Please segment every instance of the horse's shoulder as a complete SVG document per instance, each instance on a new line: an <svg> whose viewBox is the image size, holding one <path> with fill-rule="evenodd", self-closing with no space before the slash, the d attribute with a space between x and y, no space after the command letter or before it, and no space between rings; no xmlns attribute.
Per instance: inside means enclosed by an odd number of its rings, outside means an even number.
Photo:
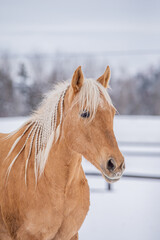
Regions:
<svg viewBox="0 0 160 240"><path fill-rule="evenodd" d="M0 138L2 138L8 135L5 133L0 133Z"/></svg>

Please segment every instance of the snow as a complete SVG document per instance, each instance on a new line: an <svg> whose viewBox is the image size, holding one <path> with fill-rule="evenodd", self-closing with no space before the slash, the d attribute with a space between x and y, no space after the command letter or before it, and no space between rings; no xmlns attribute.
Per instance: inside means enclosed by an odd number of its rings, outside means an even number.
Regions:
<svg viewBox="0 0 160 240"><path fill-rule="evenodd" d="M107 240L105 239L114 240L121 239L126 240L130 239L131 240L160 240L160 226L159 222L160 216L160 209L159 205L160 199L160 180L142 180L122 178L119 182L112 184L112 191L106 191L107 184L102 177L87 177L91 190L91 203L89 212L82 227L79 232L80 239L86 240L90 239L95 240ZM126 163L126 174L132 173L139 174L150 174L160 176L160 117L142 116L116 116L114 124L115 132L120 148L125 157ZM20 126L27 118L22 117L18 118L0 118L0 132L10 132ZM83 165L86 172L99 172L87 160L83 159Z"/></svg>
<svg viewBox="0 0 160 240"><path fill-rule="evenodd" d="M159 204L160 196L160 182L138 180L140 181L122 179L119 183L114 184L113 191L109 192L101 193L91 193L91 205L90 210L84 223L80 231L80 239L86 240L90 239L95 240L107 240L105 239L114 240L120 239L127 240L143 240L141 239L150 240L160 240L160 234L159 222L160 212Z"/></svg>

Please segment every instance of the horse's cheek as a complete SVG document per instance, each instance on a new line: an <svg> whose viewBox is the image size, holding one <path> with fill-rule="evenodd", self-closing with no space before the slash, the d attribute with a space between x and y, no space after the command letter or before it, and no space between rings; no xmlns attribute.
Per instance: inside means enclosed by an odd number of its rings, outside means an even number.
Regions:
<svg viewBox="0 0 160 240"><path fill-rule="evenodd" d="M74 141L74 140L76 137L78 128L77 125L78 125L75 119L73 118L70 117L72 116L68 116L64 121L63 126L62 133L66 140L70 142L70 141Z"/></svg>

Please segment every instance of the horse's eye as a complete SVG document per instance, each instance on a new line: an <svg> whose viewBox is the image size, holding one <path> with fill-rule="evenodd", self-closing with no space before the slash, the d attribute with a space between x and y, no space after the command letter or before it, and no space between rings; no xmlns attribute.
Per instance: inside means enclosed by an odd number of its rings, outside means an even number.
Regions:
<svg viewBox="0 0 160 240"><path fill-rule="evenodd" d="M90 112L85 110L79 115L83 118L89 118L90 116Z"/></svg>

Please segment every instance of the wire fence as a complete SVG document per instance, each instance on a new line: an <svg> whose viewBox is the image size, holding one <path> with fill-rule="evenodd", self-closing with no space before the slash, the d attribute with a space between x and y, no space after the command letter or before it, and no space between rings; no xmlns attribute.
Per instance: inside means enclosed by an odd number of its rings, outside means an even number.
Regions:
<svg viewBox="0 0 160 240"><path fill-rule="evenodd" d="M157 176L157 174L146 174L140 173L142 174L133 173L129 173L127 174L123 174L122 178L125 179L145 180L150 181L160 181L160 172ZM160 151L158 152L150 151L152 152L140 151L123 151L123 154L126 156L139 157L139 161L140 161L140 157L151 157L149 156L156 157L160 157ZM119 145L127 146L131 146L136 147L136 146L141 147L148 147L146 148L153 147L160 147L160 142L129 142L121 141L123 142L119 142ZM106 187L105 189L91 188L91 192L95 192L100 193L113 190L112 189L112 184L108 183L106 183ZM86 171L85 174L88 177L102 177L102 174L100 173L94 172L90 172Z"/></svg>
<svg viewBox="0 0 160 240"><path fill-rule="evenodd" d="M108 51L84 52L76 52L70 53L66 52L50 53L52 54L46 53L41 53L36 56L38 56L42 58L49 59L60 57L74 58L81 57L97 57L102 56L106 57L115 56L115 57L122 56L136 56L151 55L155 55L160 56L160 49L135 49L129 50L129 49L127 50L114 50ZM35 58L35 53L31 54L12 54L8 55L13 59L20 58ZM3 57L3 56L5 52L0 52L0 58Z"/></svg>
<svg viewBox="0 0 160 240"><path fill-rule="evenodd" d="M153 175L137 174L123 174L122 178L129 179L134 179L138 180L142 179L147 180L156 180L160 181L160 175ZM94 192L100 192L111 191L112 189L112 184L108 183L106 183L106 188L104 189L97 189L99 188L95 189L91 188L91 191ZM85 175L88 177L101 177L103 176L99 173L91 172L85 172Z"/></svg>

